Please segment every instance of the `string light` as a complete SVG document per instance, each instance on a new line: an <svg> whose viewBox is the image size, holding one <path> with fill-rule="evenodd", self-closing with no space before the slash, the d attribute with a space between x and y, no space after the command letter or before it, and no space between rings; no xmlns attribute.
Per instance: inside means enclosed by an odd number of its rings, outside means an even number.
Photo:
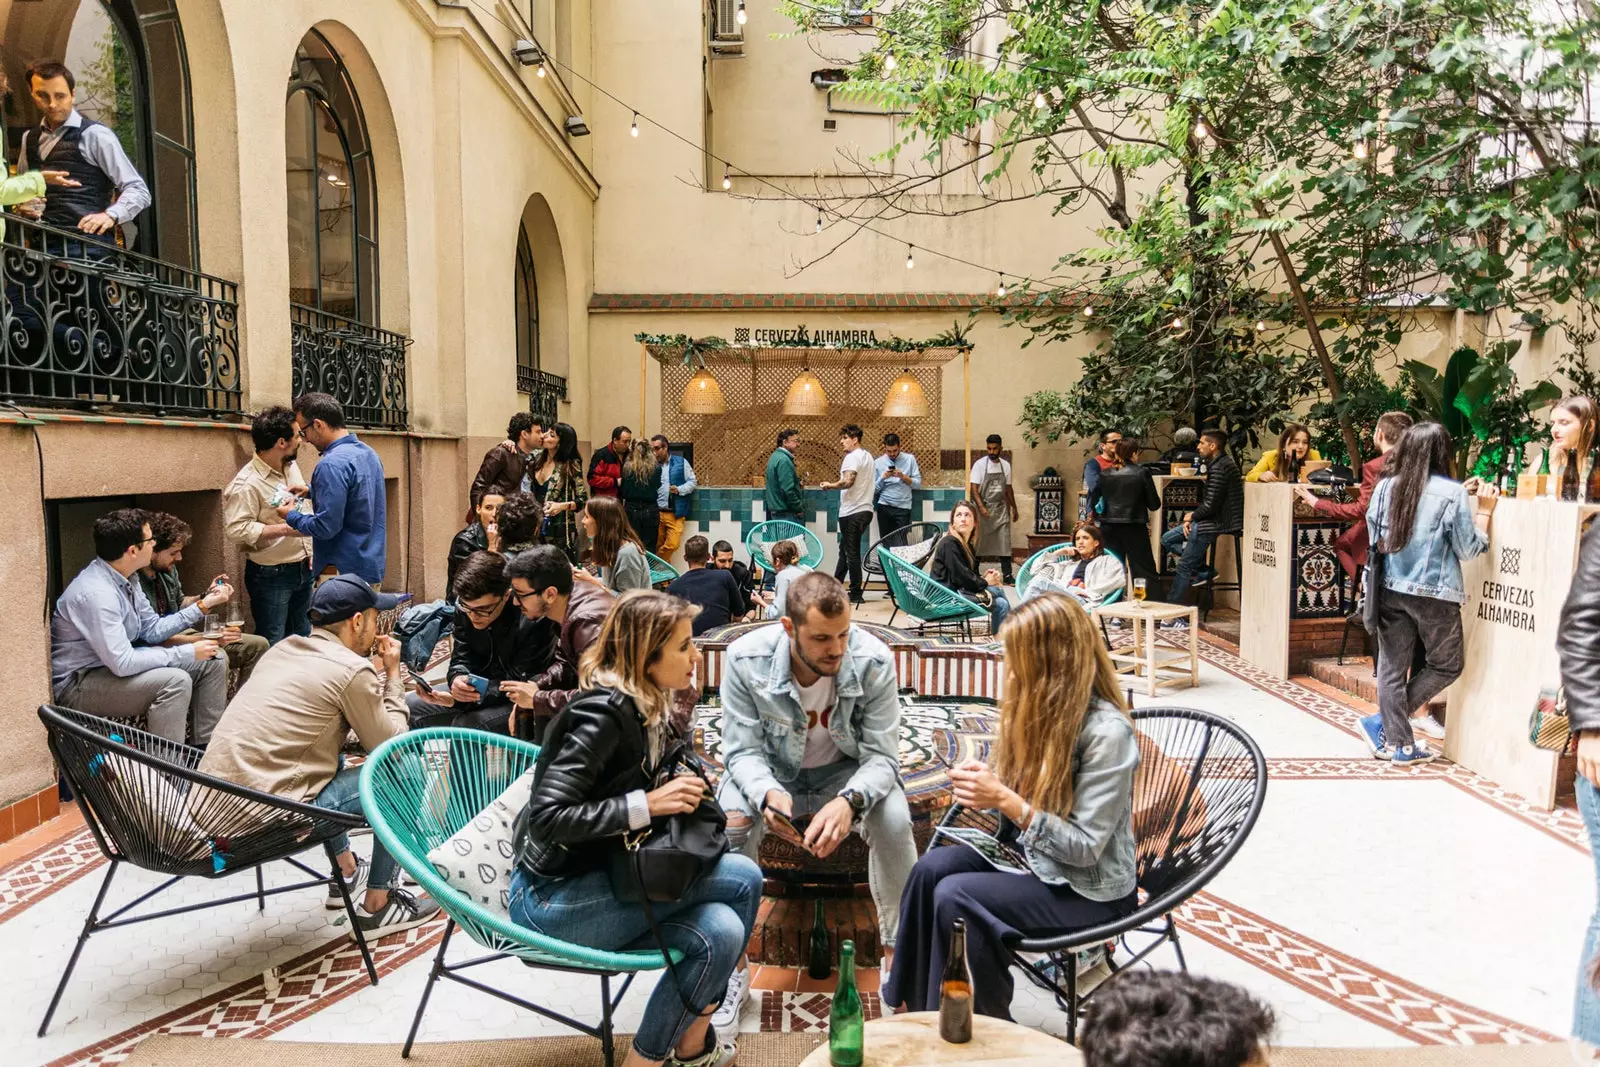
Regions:
<svg viewBox="0 0 1600 1067"><path fill-rule="evenodd" d="M897 66L897 60L893 54L886 54L884 60L883 68L886 73L890 73L894 72Z"/></svg>
<svg viewBox="0 0 1600 1067"><path fill-rule="evenodd" d="M1049 106L1049 100L1044 91L1040 90L1036 94L1033 100L1033 104L1036 109L1043 109Z"/></svg>
<svg viewBox="0 0 1600 1067"><path fill-rule="evenodd" d="M1082 312L1084 318L1092 318L1095 312L1093 305L1085 305Z"/></svg>
<svg viewBox="0 0 1600 1067"><path fill-rule="evenodd" d="M816 221L816 233L820 234L823 230L824 222L823 214L819 208Z"/></svg>
<svg viewBox="0 0 1600 1067"><path fill-rule="evenodd" d="M632 122L630 129L630 135L635 138L639 136L638 113L634 111Z"/></svg>
<svg viewBox="0 0 1600 1067"><path fill-rule="evenodd" d="M1266 322L1263 320L1258 320L1255 324L1255 328L1257 332L1262 332L1266 331L1268 327Z"/></svg>
<svg viewBox="0 0 1600 1067"><path fill-rule="evenodd" d="M745 5L744 0L740 0L736 14L736 22L741 26L745 25L748 18Z"/></svg>
<svg viewBox="0 0 1600 1067"><path fill-rule="evenodd" d="M996 297L1001 299L1005 298L1007 292L1003 274L999 278L996 291Z"/></svg>
<svg viewBox="0 0 1600 1067"><path fill-rule="evenodd" d="M731 178L731 170L726 168L722 179L721 186L724 191L730 190L732 185Z"/></svg>
<svg viewBox="0 0 1600 1067"><path fill-rule="evenodd" d="M1175 317L1170 325L1173 330L1180 331L1185 328L1185 320L1182 316Z"/></svg>
<svg viewBox="0 0 1600 1067"><path fill-rule="evenodd" d="M1194 129L1194 133L1196 137L1202 140L1206 140L1210 138L1211 132L1205 121L1202 119L1197 121Z"/></svg>
<svg viewBox="0 0 1600 1067"><path fill-rule="evenodd" d="M539 56L536 71L536 76L542 79L546 77L546 72L545 57L541 50Z"/></svg>
<svg viewBox="0 0 1600 1067"><path fill-rule="evenodd" d="M914 268L914 246L908 244L908 252L905 263L906 269L910 270Z"/></svg>
<svg viewBox="0 0 1600 1067"><path fill-rule="evenodd" d="M1359 160L1365 160L1368 156L1368 148L1366 142L1363 140L1357 142L1354 146L1352 151L1353 157Z"/></svg>

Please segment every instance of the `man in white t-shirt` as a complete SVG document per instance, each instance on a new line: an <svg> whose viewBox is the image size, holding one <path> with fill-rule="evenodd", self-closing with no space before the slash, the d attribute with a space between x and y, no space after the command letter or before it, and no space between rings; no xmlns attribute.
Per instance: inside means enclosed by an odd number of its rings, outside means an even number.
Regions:
<svg viewBox="0 0 1600 1067"><path fill-rule="evenodd" d="M834 577L842 582L849 575L849 597L852 604L860 605L863 601L862 554L864 537L869 529L873 513L873 492L875 480L874 460L870 452L861 447L863 432L859 425L849 424L840 429L840 444L844 454L838 481L820 483L822 489L839 489L840 497L838 524L839 554Z"/></svg>
<svg viewBox="0 0 1600 1067"><path fill-rule="evenodd" d="M781 625L760 627L736 640L726 649L721 694L723 709L722 754L726 770L717 796L728 818L729 843L754 859L773 811L793 819L813 816L804 831L806 847L820 858L830 855L854 827L869 845L869 885L878 910L881 942L892 947L897 933L902 889L916 858L910 814L899 775L900 706L894 656L883 642L852 622L842 583L822 573L803 574L788 587Z"/></svg>
<svg viewBox="0 0 1600 1067"><path fill-rule="evenodd" d="M1011 525L1019 516L1013 488L1011 464L1002 455L1002 438L997 434L990 434L986 441L986 454L974 464L969 475L969 494L978 510L979 524L975 556L979 561L996 560L1000 561L1003 584L1012 584L1012 544Z"/></svg>

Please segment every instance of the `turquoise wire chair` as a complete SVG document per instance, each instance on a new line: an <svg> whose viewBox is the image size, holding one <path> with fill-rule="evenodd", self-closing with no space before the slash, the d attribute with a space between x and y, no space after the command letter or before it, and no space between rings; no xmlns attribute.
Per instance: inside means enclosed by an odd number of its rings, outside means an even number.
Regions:
<svg viewBox="0 0 1600 1067"><path fill-rule="evenodd" d="M646 555L650 570L650 578L652 586L663 586L671 582L680 576L680 572L666 560L652 552L646 551Z"/></svg>
<svg viewBox="0 0 1600 1067"><path fill-rule="evenodd" d="M1018 571L1016 581L1019 599L1026 599L1028 587L1032 580L1036 563L1043 557L1062 547L1058 545L1042 549L1029 557ZM1125 594L1127 587L1127 572L1126 565L1116 553L1106 550L1106 554L1124 565L1124 585L1108 594L1099 606L1108 606L1121 600ZM1104 617L1096 614L1107 648L1111 648L1112 644Z"/></svg>
<svg viewBox="0 0 1600 1067"><path fill-rule="evenodd" d="M804 525L788 520L770 520L755 525L745 537L744 545L751 559L769 573L775 572L776 568L768 553L771 547L781 540L796 541L801 549L799 563L813 570L823 560L824 548L819 537Z"/></svg>
<svg viewBox="0 0 1600 1067"><path fill-rule="evenodd" d="M402 868L439 904L448 921L401 1055L408 1058L435 982L442 977L505 1000L599 1039L607 1067L614 1064L613 1014L637 973L665 968L665 959L658 951L603 951L550 938L513 923L508 916L484 908L448 885L427 858L427 853L449 839L536 763L539 747L507 736L457 728L434 728L410 732L383 743L363 765L360 783L363 811L375 834ZM460 971L512 956L535 968L599 977L601 987L601 1022L595 1027L461 975ZM490 953L452 963L445 962L452 936L458 927ZM626 974L613 998L611 979Z"/></svg>
<svg viewBox="0 0 1600 1067"><path fill-rule="evenodd" d="M970 641L973 636L971 624L975 620L989 620L989 609L934 580L931 576L901 559L887 547L879 547L878 556L895 605L888 624L892 627L898 614L902 611L919 621L918 632L953 629Z"/></svg>

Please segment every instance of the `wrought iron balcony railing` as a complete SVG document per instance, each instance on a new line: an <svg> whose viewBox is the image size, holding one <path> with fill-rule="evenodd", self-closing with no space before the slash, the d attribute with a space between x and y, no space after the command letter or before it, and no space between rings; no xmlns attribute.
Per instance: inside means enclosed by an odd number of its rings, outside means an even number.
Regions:
<svg viewBox="0 0 1600 1067"><path fill-rule="evenodd" d="M517 369L517 391L529 393L529 411L540 419L543 427L554 423L558 417L557 402L567 400L567 380L563 377L540 370L519 365Z"/></svg>
<svg viewBox="0 0 1600 1067"><path fill-rule="evenodd" d="M292 338L292 387L295 396L308 392L326 392L341 402L348 424L385 429L406 429L408 422L405 365L409 337L291 302Z"/></svg>
<svg viewBox="0 0 1600 1067"><path fill-rule="evenodd" d="M219 415L241 411L236 284L17 216L7 216L5 241L0 246L0 397L31 406L128 409L161 415Z"/></svg>

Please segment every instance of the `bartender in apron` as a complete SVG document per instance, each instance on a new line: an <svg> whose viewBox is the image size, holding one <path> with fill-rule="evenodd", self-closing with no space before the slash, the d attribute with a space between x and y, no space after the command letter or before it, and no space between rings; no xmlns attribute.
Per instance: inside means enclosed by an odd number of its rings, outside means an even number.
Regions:
<svg viewBox="0 0 1600 1067"><path fill-rule="evenodd" d="M1012 483L1012 471L1009 462L1001 457L1002 440L999 434L990 434L986 440L986 455L974 463L969 476L969 494L978 504L980 518L975 556L980 560L999 560L1004 584L1013 584L1011 525L1018 514Z"/></svg>

